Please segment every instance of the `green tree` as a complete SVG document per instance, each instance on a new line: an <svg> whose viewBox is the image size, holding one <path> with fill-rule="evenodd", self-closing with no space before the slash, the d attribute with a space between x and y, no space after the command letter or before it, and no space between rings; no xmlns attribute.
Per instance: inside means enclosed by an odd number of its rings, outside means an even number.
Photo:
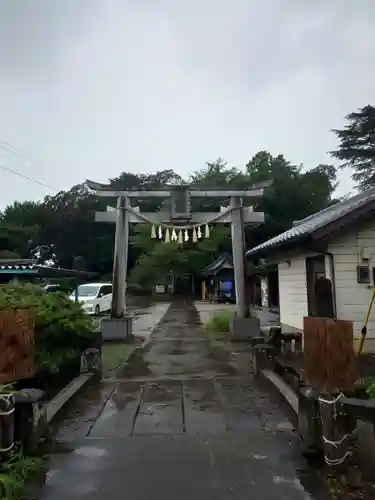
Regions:
<svg viewBox="0 0 375 500"><path fill-rule="evenodd" d="M52 196L48 196L41 202L17 202L6 208L0 216L0 250L8 255L27 257L28 253L27 241L32 238L33 244L54 244L61 267L71 267L75 257L80 256L86 261L88 269L103 274L111 273L112 266L115 228L113 224L97 224L94 219L94 212L106 210L106 205L113 204L113 199L99 199L90 193L84 184L79 184L66 191L61 191ZM125 171L108 182L116 189L135 188L156 188L168 183L176 184L182 182L181 177L172 170L164 170L151 174L133 174ZM140 201L141 211L155 211L162 205L162 200L157 198ZM129 268L133 266L139 256L139 251L130 244L129 253Z"/></svg>
<svg viewBox="0 0 375 500"><path fill-rule="evenodd" d="M29 201L21 202L16 201L13 205L7 207L0 215L0 250L1 258L25 258L29 257L29 241L38 239L40 231L40 225L42 221L42 211L41 204Z"/></svg>
<svg viewBox="0 0 375 500"><path fill-rule="evenodd" d="M342 161L342 168L349 167L353 170L352 178L356 183L359 189L364 190L375 186L375 107L368 105L355 112L346 115L347 123L343 129L332 129L339 141L339 146L337 150L331 152L332 156Z"/></svg>
<svg viewBox="0 0 375 500"><path fill-rule="evenodd" d="M202 238L196 243L191 241L180 244L176 242L165 243L166 242L151 238L151 226L143 224L136 227L135 232L131 239L131 244L141 252L136 264L130 274L130 282L138 284L147 288L158 282L164 282L167 274L171 272L176 276L187 274L198 276L205 267L223 251L230 246L230 231L226 228L219 225L211 230L210 238Z"/></svg>
<svg viewBox="0 0 375 500"><path fill-rule="evenodd" d="M331 165L320 165L313 169L305 171L302 165L295 166L289 162L281 155L274 157L266 151L261 151L255 155L246 166L250 184L268 180L273 180L272 186L266 189L263 197L255 207L265 213L265 224L246 232L248 247L254 246L290 228L296 220L299 220L328 206L332 201L332 195L336 186L336 168Z"/></svg>

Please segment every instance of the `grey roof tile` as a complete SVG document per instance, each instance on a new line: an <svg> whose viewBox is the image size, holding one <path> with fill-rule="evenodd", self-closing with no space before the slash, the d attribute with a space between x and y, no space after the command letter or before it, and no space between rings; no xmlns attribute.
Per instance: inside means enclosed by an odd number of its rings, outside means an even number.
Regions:
<svg viewBox="0 0 375 500"><path fill-rule="evenodd" d="M202 272L202 276L214 275L221 270L223 265L228 264L233 267L233 260L232 255L226 252L224 252L213 262L206 267Z"/></svg>
<svg viewBox="0 0 375 500"><path fill-rule="evenodd" d="M292 228L247 251L246 256L252 256L264 250L270 249L275 246L290 242L312 233L322 228L370 202L375 200L375 188L368 190L329 207L307 217L295 223Z"/></svg>

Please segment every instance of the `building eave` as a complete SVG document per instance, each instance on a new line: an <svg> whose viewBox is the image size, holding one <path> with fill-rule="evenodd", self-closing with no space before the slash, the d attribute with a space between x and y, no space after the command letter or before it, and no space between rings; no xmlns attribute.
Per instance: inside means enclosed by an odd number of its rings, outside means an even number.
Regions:
<svg viewBox="0 0 375 500"><path fill-rule="evenodd" d="M317 249L322 243L323 245L340 231L347 230L354 226L359 220L363 222L375 214L375 200L374 200L324 225L309 233L296 234L292 237L257 249L246 251L246 257L250 260L261 258L267 258L277 253L283 253L299 247L303 246L305 250L318 251ZM272 242L272 239L268 241Z"/></svg>

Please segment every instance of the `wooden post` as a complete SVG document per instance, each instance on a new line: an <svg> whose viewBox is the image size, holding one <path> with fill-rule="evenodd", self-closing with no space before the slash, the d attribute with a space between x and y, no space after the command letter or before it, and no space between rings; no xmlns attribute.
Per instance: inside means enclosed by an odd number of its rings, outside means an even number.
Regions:
<svg viewBox="0 0 375 500"><path fill-rule="evenodd" d="M238 317L245 318L249 316L249 305L246 299L245 276L245 250L244 223L242 198L235 196L231 196L232 219L231 226L232 246L234 271L237 313Z"/></svg>
<svg viewBox="0 0 375 500"><path fill-rule="evenodd" d="M338 466L344 464L349 455L348 446L348 438L345 432L345 422L342 417L339 416L337 410L340 395L322 392L318 398L322 426L323 444L326 463L330 466Z"/></svg>
<svg viewBox="0 0 375 500"><path fill-rule="evenodd" d="M0 459L7 457L10 453L13 448L14 444L14 419L15 405L14 398L13 394L4 393L0 392Z"/></svg>

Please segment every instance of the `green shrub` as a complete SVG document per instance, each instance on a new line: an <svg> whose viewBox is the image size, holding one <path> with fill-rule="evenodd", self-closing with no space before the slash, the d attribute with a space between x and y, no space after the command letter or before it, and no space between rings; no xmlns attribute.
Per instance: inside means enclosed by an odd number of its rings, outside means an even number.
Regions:
<svg viewBox="0 0 375 500"><path fill-rule="evenodd" d="M0 310L31 310L35 323L35 343L37 372L43 372L58 373L61 367L71 360L76 359L79 355L88 345L92 336L93 328L92 319L84 313L80 305L75 303L62 293L46 293L37 285L12 282L7 285L0 286Z"/></svg>
<svg viewBox="0 0 375 500"><path fill-rule="evenodd" d="M229 333L230 325L231 320L233 316L233 311L218 311L213 313L210 318L205 325L206 329L212 332L219 333Z"/></svg>
<svg viewBox="0 0 375 500"><path fill-rule="evenodd" d="M29 457L23 454L22 450L15 450L8 461L1 464L0 475L0 492L2 500L16 500L21 498L24 489L30 482L34 481L43 470L44 468L44 460L40 457Z"/></svg>
<svg viewBox="0 0 375 500"><path fill-rule="evenodd" d="M375 381L372 377L372 379L370 379L368 385L366 389L366 392L370 399L375 399Z"/></svg>

